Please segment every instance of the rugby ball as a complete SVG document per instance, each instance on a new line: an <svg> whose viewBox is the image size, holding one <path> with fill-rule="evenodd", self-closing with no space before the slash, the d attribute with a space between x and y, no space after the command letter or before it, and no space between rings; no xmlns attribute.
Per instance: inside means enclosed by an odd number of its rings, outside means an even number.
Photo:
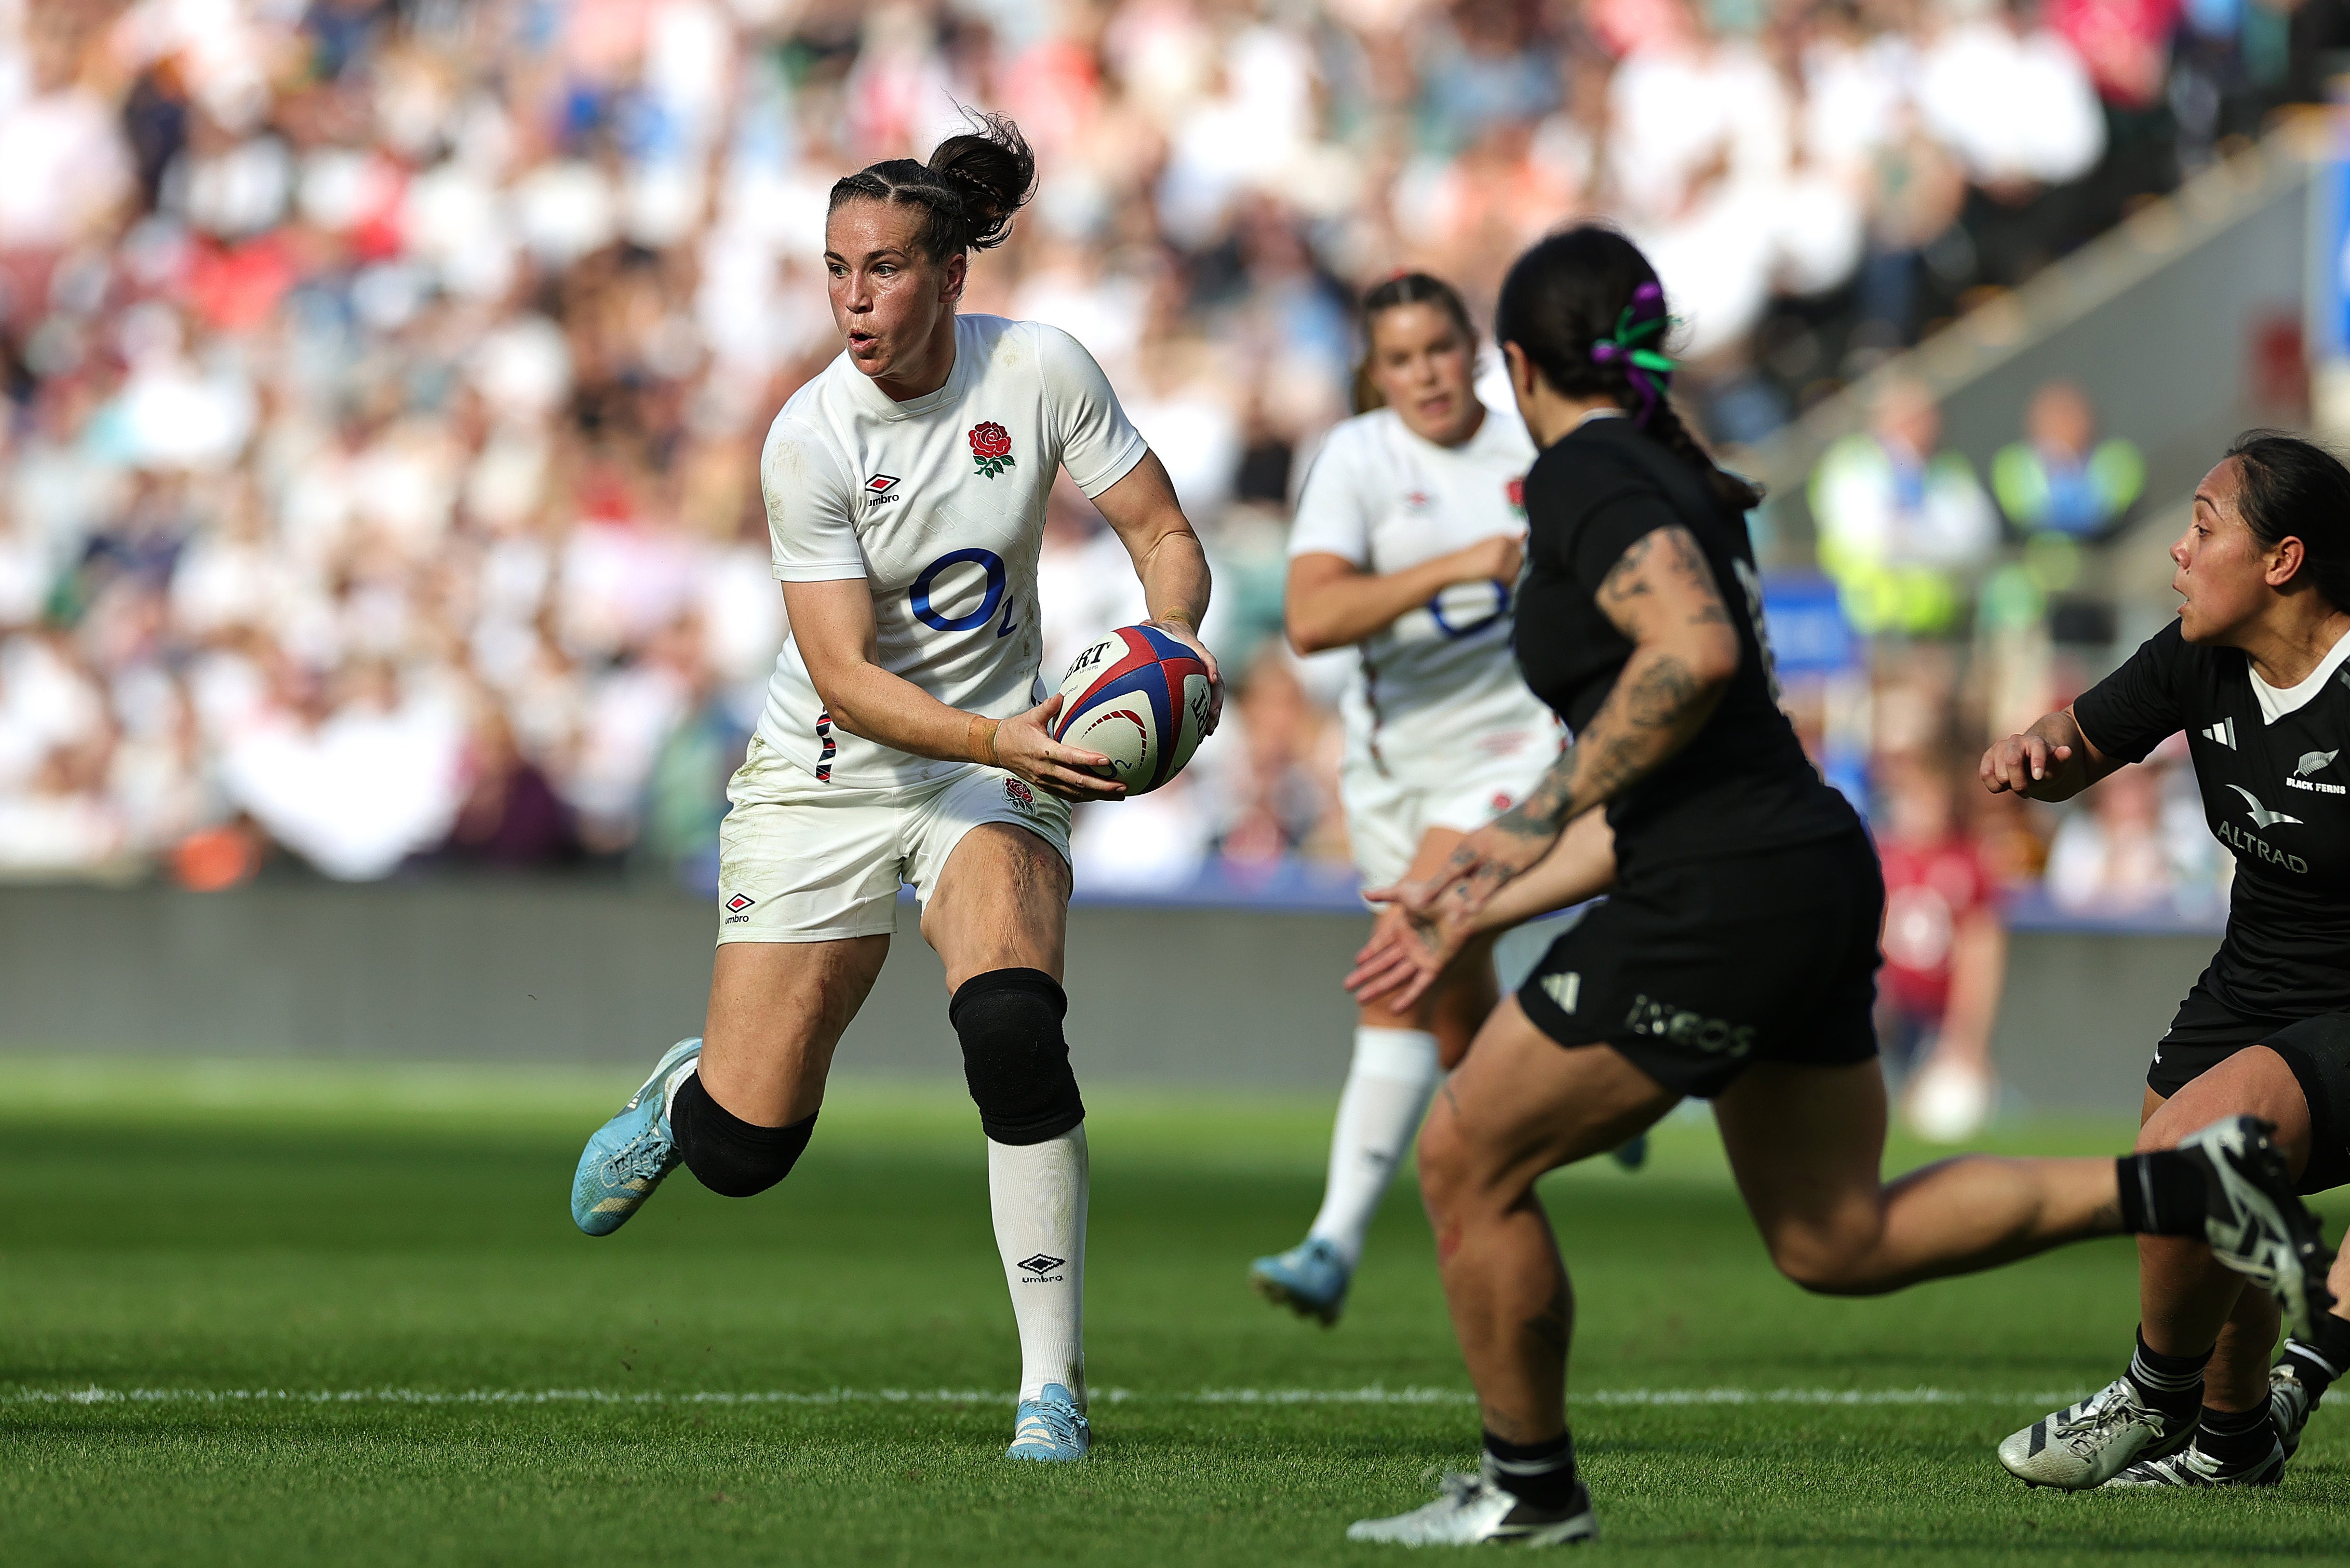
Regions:
<svg viewBox="0 0 2350 1568"><path fill-rule="evenodd" d="M1148 626L1128 626L1111 631L1076 655L1058 690L1064 702L1051 731L1055 739L1110 758L1109 766L1093 771L1126 784L1128 796L1144 794L1166 784L1188 763L1203 736L1211 695L1206 663L1187 646Z"/></svg>

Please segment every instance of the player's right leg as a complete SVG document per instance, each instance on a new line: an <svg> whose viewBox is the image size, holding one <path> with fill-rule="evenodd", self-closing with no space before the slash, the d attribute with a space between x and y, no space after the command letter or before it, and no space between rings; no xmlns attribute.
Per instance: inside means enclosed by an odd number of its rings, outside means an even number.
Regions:
<svg viewBox="0 0 2350 1568"><path fill-rule="evenodd" d="M1340 1314L1371 1223L1445 1071L1458 1064L1497 999L1490 940L1481 940L1465 950L1450 971L1407 1015L1375 1003L1359 1009L1350 1067L1336 1112L1323 1200L1304 1241L1285 1251L1256 1259L1249 1270L1250 1287L1267 1301L1332 1326ZM1455 828L1432 828L1423 836L1408 863L1398 854L1382 854L1377 826L1350 812L1358 836L1375 835L1357 846L1366 887L1432 875L1465 836Z"/></svg>
<svg viewBox="0 0 2350 1568"><path fill-rule="evenodd" d="M1445 1083L1421 1132L1419 1170L1450 1314L1482 1408L1485 1457L1480 1476L1449 1478L1438 1501L1408 1514L1356 1523L1348 1538L1414 1545L1511 1541L1538 1543L1586 1539L1597 1532L1589 1495L1576 1471L1565 1416L1565 1374L1573 1298L1550 1224L1533 1187L1544 1172L1617 1147L1672 1108L1681 1098L1607 1045L1562 1047L1538 1031L1513 996L1497 1006L1464 1061Z"/></svg>
<svg viewBox="0 0 2350 1568"><path fill-rule="evenodd" d="M681 1163L707 1188L726 1197L752 1197L784 1179L808 1145L837 1040L869 991L888 952L887 936L806 943L736 942L718 950L704 1037L671 1047L636 1096L590 1139L574 1179L573 1218L589 1235L608 1235L632 1216L671 1170Z"/></svg>
<svg viewBox="0 0 2350 1568"><path fill-rule="evenodd" d="M834 1047L879 973L894 922L903 805L895 794L821 784L786 763L755 737L729 792L733 805L721 828L720 933L703 1039L673 1045L622 1111L590 1138L575 1172L572 1203L574 1220L588 1235L609 1235L631 1216L681 1162L714 1192L739 1197L764 1191L787 1174L809 1142Z"/></svg>

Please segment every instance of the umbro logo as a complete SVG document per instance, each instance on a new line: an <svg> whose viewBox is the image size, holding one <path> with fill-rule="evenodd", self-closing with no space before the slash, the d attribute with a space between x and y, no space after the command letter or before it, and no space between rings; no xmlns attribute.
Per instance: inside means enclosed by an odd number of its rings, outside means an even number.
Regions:
<svg viewBox="0 0 2350 1568"><path fill-rule="evenodd" d="M2257 829L2265 830L2271 826L2282 825L2299 825L2303 820L2295 816L2269 810L2252 793L2242 786L2230 784L2230 788L2244 797L2249 805L2249 815Z"/></svg>
<svg viewBox="0 0 2350 1568"><path fill-rule="evenodd" d="M1016 1262L1014 1266L1033 1275L1046 1276L1064 1266L1066 1260L1039 1251Z"/></svg>
<svg viewBox="0 0 2350 1568"><path fill-rule="evenodd" d="M2203 738L2210 739L2232 750L2237 748L2236 732L2232 718L2229 718L2199 732Z"/></svg>
<svg viewBox="0 0 2350 1568"><path fill-rule="evenodd" d="M726 901L725 907L730 912L740 913L753 906L756 901L744 894L737 893Z"/></svg>
<svg viewBox="0 0 2350 1568"><path fill-rule="evenodd" d="M868 493L879 495L889 492L901 482L898 477L877 472L868 478L864 487Z"/></svg>

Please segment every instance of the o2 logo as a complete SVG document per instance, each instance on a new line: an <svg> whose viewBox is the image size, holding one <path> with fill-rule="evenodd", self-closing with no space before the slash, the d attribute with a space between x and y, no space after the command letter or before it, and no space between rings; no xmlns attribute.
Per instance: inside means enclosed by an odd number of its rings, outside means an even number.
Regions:
<svg viewBox="0 0 2350 1568"><path fill-rule="evenodd" d="M1451 586L1430 599L1426 607L1439 630L1448 639L1458 640L1483 631L1499 622L1509 613L1512 597L1510 585L1494 578L1482 583ZM1491 608L1477 612L1473 607L1471 616L1458 624L1448 618L1445 607L1445 597L1457 589L1464 594L1491 592L1493 597Z"/></svg>
<svg viewBox="0 0 2350 1568"><path fill-rule="evenodd" d="M1015 629L1013 604L1007 592L1007 573L1003 559L993 552L982 548L964 548L946 553L920 572L910 590L910 607L916 618L932 629L944 632L962 632L977 629L994 617L999 607L1003 609L1003 622L995 635L1001 639ZM949 617L934 607L932 596L944 574L959 566L975 566L983 573L984 589L978 606L964 615ZM968 584L957 584L950 591L956 597L968 591Z"/></svg>

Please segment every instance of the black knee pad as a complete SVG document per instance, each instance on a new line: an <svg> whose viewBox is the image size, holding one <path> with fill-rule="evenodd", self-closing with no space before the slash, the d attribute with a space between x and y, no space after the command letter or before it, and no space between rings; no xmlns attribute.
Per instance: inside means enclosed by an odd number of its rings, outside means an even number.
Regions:
<svg viewBox="0 0 2350 1568"><path fill-rule="evenodd" d="M1066 1012L1066 994L1048 974L1030 968L988 971L970 979L954 992L949 1015L964 1054L967 1084L989 1138L1011 1146L1036 1145L1065 1134L1083 1121L1085 1111L1070 1064L1062 1023Z"/></svg>
<svg viewBox="0 0 2350 1568"><path fill-rule="evenodd" d="M756 1195L781 1181L789 1173L809 1143L817 1115L784 1127L767 1127L743 1121L723 1108L707 1093L697 1074L685 1081L673 1098L670 1112L671 1133L688 1168L705 1187L723 1196L741 1198Z"/></svg>

